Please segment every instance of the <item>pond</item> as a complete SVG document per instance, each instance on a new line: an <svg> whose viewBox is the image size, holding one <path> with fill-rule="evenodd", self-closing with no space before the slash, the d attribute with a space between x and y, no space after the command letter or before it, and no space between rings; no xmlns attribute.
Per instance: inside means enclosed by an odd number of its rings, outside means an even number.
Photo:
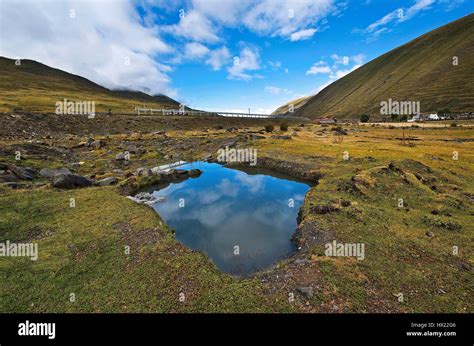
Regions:
<svg viewBox="0 0 474 346"><path fill-rule="evenodd" d="M175 229L177 240L189 248L206 253L221 271L234 275L246 276L266 268L292 254L296 250L291 238L297 227L297 218L299 209L310 186L304 183L256 173L248 174L242 171L228 168L215 163L195 162L178 167L182 169L199 169L203 172L200 177L183 181L152 192L155 197L164 197L164 201L154 204L153 207L171 228Z"/></svg>

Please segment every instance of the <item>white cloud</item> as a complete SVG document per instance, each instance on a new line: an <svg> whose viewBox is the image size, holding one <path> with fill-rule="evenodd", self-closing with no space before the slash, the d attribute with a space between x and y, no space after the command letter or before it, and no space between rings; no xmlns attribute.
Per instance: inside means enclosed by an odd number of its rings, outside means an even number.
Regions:
<svg viewBox="0 0 474 346"><path fill-rule="evenodd" d="M363 64L366 58L367 57L363 54L361 53L351 57L352 61L354 61L356 64L361 65Z"/></svg>
<svg viewBox="0 0 474 346"><path fill-rule="evenodd" d="M272 61L268 61L269 66L276 70L280 69L282 67L282 63L279 61L272 62L274 61Z"/></svg>
<svg viewBox="0 0 474 346"><path fill-rule="evenodd" d="M185 56L189 59L198 59L202 58L209 53L209 49L205 46L201 44L196 42L191 42L193 43L187 43L185 46Z"/></svg>
<svg viewBox="0 0 474 346"><path fill-rule="evenodd" d="M323 61L320 61L316 63L306 72L306 75L326 74L332 73L330 67L326 65Z"/></svg>
<svg viewBox="0 0 474 346"><path fill-rule="evenodd" d="M331 57L334 61L335 64L341 64L346 66L349 65L350 59L348 56L340 56L337 54L332 54Z"/></svg>
<svg viewBox="0 0 474 346"><path fill-rule="evenodd" d="M212 19L221 24L228 26L234 26L238 25L241 18L248 9L252 5L252 1L250 0L228 1L230 0L192 0L192 6L194 10Z"/></svg>
<svg viewBox="0 0 474 346"><path fill-rule="evenodd" d="M387 14L378 20L371 24L364 30L362 32L370 35L373 40L385 32L389 32L392 31L386 27L391 24L395 25L402 22L409 20L419 12L430 9L433 4L437 1L440 3L444 3L447 1L441 0L414 0L413 5L407 8L399 8L392 11ZM355 31L361 31L356 29Z"/></svg>
<svg viewBox="0 0 474 346"><path fill-rule="evenodd" d="M247 73L247 71L254 71L260 69L260 57L259 53L257 49L253 49L247 46L245 46L241 51L239 57L234 58L232 66L228 68L228 79L245 80L247 81L253 78L262 78L262 76L256 74L252 75Z"/></svg>
<svg viewBox="0 0 474 346"><path fill-rule="evenodd" d="M404 14L403 18L400 19L400 21L404 21L409 19L414 15L420 11L426 10L430 8L432 4L434 4L436 0L416 0L414 4L412 6L408 8Z"/></svg>
<svg viewBox="0 0 474 346"><path fill-rule="evenodd" d="M280 1L270 0L255 1L249 0L230 1L214 0L192 0L192 11L198 13L213 22L218 26L232 27L243 26L253 32L263 36L278 36L295 41L308 38L312 36L317 30L309 27L323 20L327 16L338 12L341 6L337 5L335 0L278 0ZM216 27L212 27L211 32L215 32Z"/></svg>
<svg viewBox="0 0 474 346"><path fill-rule="evenodd" d="M15 58L33 59L68 72L80 75L109 88L127 88L147 91L153 94L160 93L174 95L175 91L169 88L170 80L166 73L169 67L156 61L162 53L173 52L171 48L157 35L157 28L143 25L132 3L123 1L106 2L102 1L90 2L60 1L43 2L35 1L17 2L2 0L0 13L1 35L0 55Z"/></svg>
<svg viewBox="0 0 474 346"><path fill-rule="evenodd" d="M281 88L273 86L267 86L263 89L267 92L273 95L290 94L291 94L291 91L287 89L283 88Z"/></svg>
<svg viewBox="0 0 474 346"><path fill-rule="evenodd" d="M193 10L188 12L184 12L184 14L180 19L178 24L163 26L162 30L171 34L191 40L199 42L211 43L215 43L219 41L219 37L217 35L217 29L208 18L199 12Z"/></svg>
<svg viewBox="0 0 474 346"><path fill-rule="evenodd" d="M334 0L320 0L316 1L310 0L285 0L281 1L267 0L263 0L246 12L243 18L243 24L249 29L259 34L264 35L280 36L286 38L290 38L292 33L305 29L337 10Z"/></svg>
<svg viewBox="0 0 474 346"><path fill-rule="evenodd" d="M371 24L367 27L365 31L369 33L374 32L375 30L381 26L383 26L392 21L398 17L398 10L394 10L375 22Z"/></svg>
<svg viewBox="0 0 474 346"><path fill-rule="evenodd" d="M305 40L311 38L317 30L315 29L305 29L292 33L290 36L290 40L293 41Z"/></svg>
<svg viewBox="0 0 474 346"><path fill-rule="evenodd" d="M210 52L209 57L206 61L206 65L207 64L211 66L213 70L220 70L222 66L228 63L230 59L230 53L227 47L223 46L223 47L214 50Z"/></svg>

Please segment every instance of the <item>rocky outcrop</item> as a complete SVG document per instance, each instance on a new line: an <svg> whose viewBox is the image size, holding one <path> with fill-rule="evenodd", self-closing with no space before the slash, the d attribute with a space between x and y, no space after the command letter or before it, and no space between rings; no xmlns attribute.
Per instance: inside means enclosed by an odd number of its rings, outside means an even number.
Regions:
<svg viewBox="0 0 474 346"><path fill-rule="evenodd" d="M53 169L45 168L41 169L39 173L41 177L51 180L57 175L62 174L71 174L71 171L68 169L64 167L57 169Z"/></svg>
<svg viewBox="0 0 474 346"><path fill-rule="evenodd" d="M58 188L67 189L71 189L91 186L93 183L91 180L82 176L74 174L60 174L53 177L52 186Z"/></svg>
<svg viewBox="0 0 474 346"><path fill-rule="evenodd" d="M36 172L34 168L28 167L23 167L17 166L13 164L4 163L0 163L0 182L14 182L20 180L32 180L36 178Z"/></svg>

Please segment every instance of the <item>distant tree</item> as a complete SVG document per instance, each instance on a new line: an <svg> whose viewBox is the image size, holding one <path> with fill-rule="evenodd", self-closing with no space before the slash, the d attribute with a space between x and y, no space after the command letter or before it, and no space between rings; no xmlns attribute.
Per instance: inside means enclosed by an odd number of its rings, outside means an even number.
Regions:
<svg viewBox="0 0 474 346"><path fill-rule="evenodd" d="M369 120L370 116L366 114L362 114L364 115L361 115L360 120L362 123L367 123Z"/></svg>
<svg viewBox="0 0 474 346"><path fill-rule="evenodd" d="M396 114L391 114L391 119L392 121L396 121L398 119L398 115Z"/></svg>
<svg viewBox="0 0 474 346"><path fill-rule="evenodd" d="M400 121L405 122L409 119L408 118L407 115L402 115L400 119Z"/></svg>
<svg viewBox="0 0 474 346"><path fill-rule="evenodd" d="M266 125L265 126L265 131L268 132L272 132L274 130L274 126L270 124Z"/></svg>
<svg viewBox="0 0 474 346"><path fill-rule="evenodd" d="M280 130L283 131L288 131L288 125L286 123L282 123L281 125L280 123Z"/></svg>

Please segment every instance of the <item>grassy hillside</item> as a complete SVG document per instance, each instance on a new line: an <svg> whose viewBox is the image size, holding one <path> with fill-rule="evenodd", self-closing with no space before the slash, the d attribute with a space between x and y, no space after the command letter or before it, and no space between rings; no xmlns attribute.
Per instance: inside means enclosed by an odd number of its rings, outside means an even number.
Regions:
<svg viewBox="0 0 474 346"><path fill-rule="evenodd" d="M179 103L164 95L151 96L142 92L132 91L113 91L103 87L85 78L56 69L32 60L21 60L21 65L14 65L16 60L0 57L0 91L2 95L0 102L0 112L7 112L15 110L20 110L40 112L55 112L55 102L65 99L75 101L95 101L96 112L105 112L111 108L113 112L132 112L134 107L146 103L147 106L157 108L177 108Z"/></svg>
<svg viewBox="0 0 474 346"><path fill-rule="evenodd" d="M311 98L295 113L299 116L313 118L332 116L339 118L356 118L365 113L380 116L380 102L390 99L400 101L420 101L421 112L437 111L447 107L453 112L474 111L474 13L456 21L423 35L416 39L377 58L330 85ZM456 55L458 59L458 66L453 66L453 59Z"/></svg>
<svg viewBox="0 0 474 346"><path fill-rule="evenodd" d="M304 105L311 97L312 96L306 96L308 97L303 97L290 101L276 109L272 114L284 114L289 112L289 105L293 105L295 111Z"/></svg>

